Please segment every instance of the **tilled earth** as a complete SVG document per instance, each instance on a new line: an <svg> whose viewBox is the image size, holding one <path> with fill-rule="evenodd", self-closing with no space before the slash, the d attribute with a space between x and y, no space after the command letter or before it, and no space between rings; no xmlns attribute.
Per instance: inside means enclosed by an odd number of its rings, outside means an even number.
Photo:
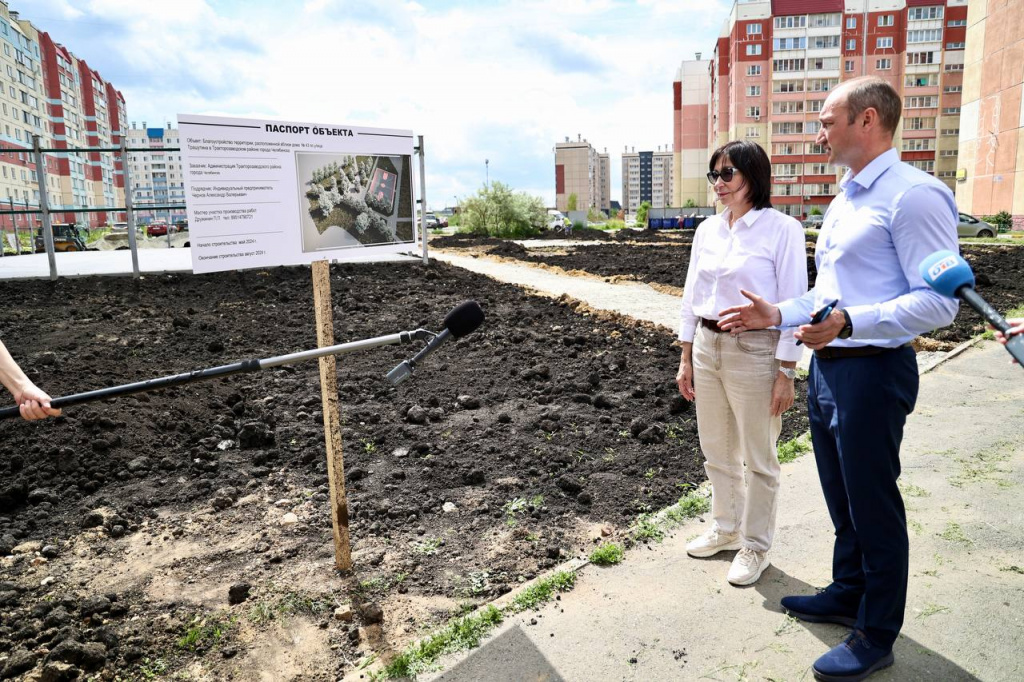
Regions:
<svg viewBox="0 0 1024 682"><path fill-rule="evenodd" d="M567 271L580 271L607 278L628 278L683 290L689 261L692 232L661 233L654 231L644 242L662 236L662 244L623 244L613 243L575 247L527 248L513 242L498 240L465 240L436 243L439 248L474 249L495 256L551 266ZM1024 305L1024 247L1012 245L961 244L961 253L971 265L976 277L976 289L995 309L1004 312ZM921 345L929 350L948 350L984 331L984 321L974 310L962 304L952 325L924 335L929 341ZM809 285L813 286L816 276L814 261L814 242L810 240L807 244L807 261Z"/></svg>
<svg viewBox="0 0 1024 682"><path fill-rule="evenodd" d="M13 419L0 425L0 678L62 680L95 675L100 679L337 679L371 651L385 656L471 604L483 603L570 557L587 553L601 533L621 538L638 515L665 507L704 479L692 408L679 397L673 379L679 358L669 331L595 313L574 301L543 299L435 261L431 264L332 266L336 343L421 327L436 329L447 310L469 297L480 301L488 318L477 332L436 352L401 387L390 387L383 375L418 347L392 347L339 357L339 380L354 559L351 575L335 572L317 362L313 362L68 408L62 418L32 424ZM0 283L0 335L32 378L54 396L315 347L310 274L306 267L232 273ZM805 406L800 400L784 419L783 441L806 430Z"/></svg>

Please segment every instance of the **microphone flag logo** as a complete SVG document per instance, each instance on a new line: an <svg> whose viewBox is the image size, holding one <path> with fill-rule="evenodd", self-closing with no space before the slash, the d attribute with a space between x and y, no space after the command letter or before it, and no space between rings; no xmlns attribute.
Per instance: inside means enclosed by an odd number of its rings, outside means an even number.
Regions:
<svg viewBox="0 0 1024 682"><path fill-rule="evenodd" d="M956 267L958 263L955 255L950 255L940 260L931 266L928 271L929 279L933 281L937 280L941 275L952 268Z"/></svg>

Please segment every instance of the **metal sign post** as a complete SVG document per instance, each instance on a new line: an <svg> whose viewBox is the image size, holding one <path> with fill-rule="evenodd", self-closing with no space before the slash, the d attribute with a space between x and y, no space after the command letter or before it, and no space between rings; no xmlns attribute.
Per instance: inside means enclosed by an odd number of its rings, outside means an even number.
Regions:
<svg viewBox="0 0 1024 682"><path fill-rule="evenodd" d="M46 175L43 156L41 149L41 139L40 135L33 135L33 148L36 165L37 177L40 194L40 209L42 216L42 223L43 239L48 258L51 280L56 280L57 274L54 243L48 203L46 184Z"/></svg>
<svg viewBox="0 0 1024 682"><path fill-rule="evenodd" d="M124 183L125 207L129 245L132 259L133 277L138 280L140 273L132 195L126 139L123 135L121 139L120 151L122 162Z"/></svg>
<svg viewBox="0 0 1024 682"><path fill-rule="evenodd" d="M427 241L426 222L425 173L425 156L423 135L419 135L417 151L419 158L419 169L421 196L419 201L420 205L420 233L422 241L422 258L424 266L428 264L428 252Z"/></svg>

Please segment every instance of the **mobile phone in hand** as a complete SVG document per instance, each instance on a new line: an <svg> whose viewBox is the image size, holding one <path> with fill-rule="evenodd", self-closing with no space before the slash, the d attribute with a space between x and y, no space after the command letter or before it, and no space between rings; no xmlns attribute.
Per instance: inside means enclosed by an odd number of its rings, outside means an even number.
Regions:
<svg viewBox="0 0 1024 682"><path fill-rule="evenodd" d="M821 323L828 317L838 304L838 300L833 300L822 307L814 314L810 322L812 325ZM801 340L796 340L796 345L802 345Z"/></svg>

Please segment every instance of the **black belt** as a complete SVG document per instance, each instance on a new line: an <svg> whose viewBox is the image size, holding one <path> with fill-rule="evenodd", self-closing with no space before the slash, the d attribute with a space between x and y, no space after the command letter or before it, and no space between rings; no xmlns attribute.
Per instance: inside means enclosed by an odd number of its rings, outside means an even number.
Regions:
<svg viewBox="0 0 1024 682"><path fill-rule="evenodd" d="M824 360L863 357L873 356L893 351L899 350L908 346L909 344L892 348L875 346L835 347L827 346L814 352L815 358Z"/></svg>
<svg viewBox="0 0 1024 682"><path fill-rule="evenodd" d="M713 320L706 318L701 317L699 320L700 325L714 332L719 333L727 333L726 331L719 328L717 320Z"/></svg>

